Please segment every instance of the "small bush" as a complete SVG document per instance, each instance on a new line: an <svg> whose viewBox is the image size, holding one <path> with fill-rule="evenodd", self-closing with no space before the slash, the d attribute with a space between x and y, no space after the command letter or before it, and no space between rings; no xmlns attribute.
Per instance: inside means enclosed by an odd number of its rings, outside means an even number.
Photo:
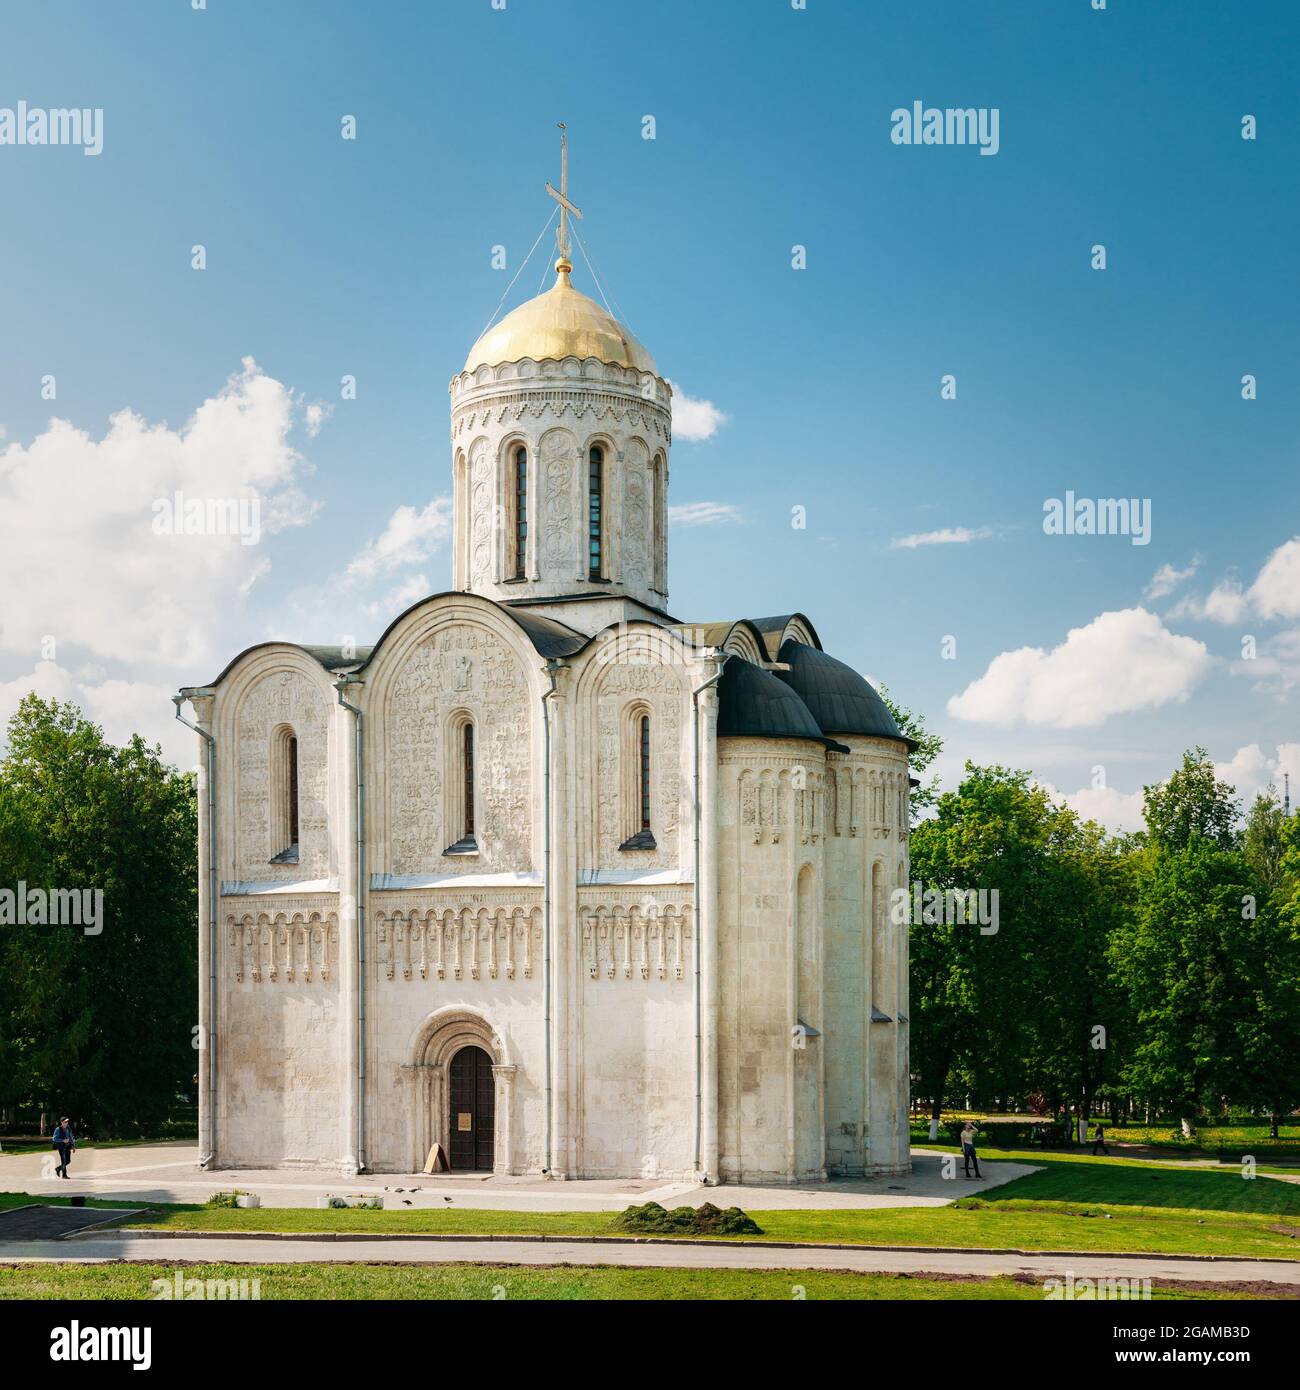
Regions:
<svg viewBox="0 0 1300 1390"><path fill-rule="evenodd" d="M682 1206L669 1211L656 1202L648 1202L640 1206L630 1206L611 1223L611 1230L636 1234L694 1235L759 1235L763 1230L737 1206L722 1210L707 1202L697 1208Z"/></svg>
<svg viewBox="0 0 1300 1390"><path fill-rule="evenodd" d="M217 1192L212 1194L205 1203L206 1208L237 1208L237 1198L246 1194L239 1190L234 1190L227 1192Z"/></svg>

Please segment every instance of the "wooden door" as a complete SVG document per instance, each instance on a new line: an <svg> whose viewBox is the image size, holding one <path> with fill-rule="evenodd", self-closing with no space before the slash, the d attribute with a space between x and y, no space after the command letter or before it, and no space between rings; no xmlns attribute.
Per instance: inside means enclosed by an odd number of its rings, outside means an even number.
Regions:
<svg viewBox="0 0 1300 1390"><path fill-rule="evenodd" d="M495 1090L491 1058L482 1048L468 1045L455 1054L450 1065L449 1159L452 1170L492 1171L494 1156L494 1112Z"/></svg>

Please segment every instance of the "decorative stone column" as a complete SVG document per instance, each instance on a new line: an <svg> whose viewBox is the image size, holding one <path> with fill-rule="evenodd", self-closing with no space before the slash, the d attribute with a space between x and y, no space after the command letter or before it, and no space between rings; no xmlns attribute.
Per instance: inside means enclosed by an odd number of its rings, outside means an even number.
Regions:
<svg viewBox="0 0 1300 1390"><path fill-rule="evenodd" d="M718 861L717 728L718 698L716 684L700 695L700 817L701 851L700 883L694 885L696 910L691 930L705 933L699 939L701 951L701 1055L702 1059L700 1164L710 1183L719 1183L718 1068L718 942Z"/></svg>
<svg viewBox="0 0 1300 1390"><path fill-rule="evenodd" d="M209 871L212 839L216 831L209 814L210 744L201 736L196 736L199 752L197 788L198 827L198 966L199 1050L197 1056L198 1078L198 1119L201 1168L216 1167L217 1157L213 1141L219 1142L220 1128L212 1122L220 1116L219 1096L220 1074L218 1070L218 1094L212 1094L208 1086L219 1012L218 1000L213 998L210 984L215 965L211 954L210 927L213 913L220 904L213 902ZM211 736L214 696L190 695L190 702L198 726ZM213 765L220 749L210 749ZM216 934L219 943L221 929L219 921Z"/></svg>
<svg viewBox="0 0 1300 1390"><path fill-rule="evenodd" d="M340 1096L339 1165L345 1176L358 1173L359 1061L358 1013L360 984L358 927L357 798L354 715L336 704L334 749L340 771L337 809L339 877L339 948L340 982L338 1017ZM348 697L355 701L361 692L354 687Z"/></svg>
<svg viewBox="0 0 1300 1390"><path fill-rule="evenodd" d="M512 1122L515 1082L517 1067L512 1064L502 1065L496 1064L492 1066L495 1089L495 1127L493 1172L498 1175L509 1175L513 1170Z"/></svg>

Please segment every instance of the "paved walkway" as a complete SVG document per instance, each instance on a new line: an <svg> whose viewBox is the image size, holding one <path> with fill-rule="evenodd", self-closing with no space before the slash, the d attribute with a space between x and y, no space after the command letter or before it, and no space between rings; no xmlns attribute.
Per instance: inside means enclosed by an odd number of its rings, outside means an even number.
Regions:
<svg viewBox="0 0 1300 1390"><path fill-rule="evenodd" d="M608 1265L665 1268L714 1268L971 1274L986 1275L1026 1273L1036 1278L1062 1278L1071 1271L1076 1278L1121 1277L1224 1283L1265 1281L1288 1285L1300 1295L1300 1265L1268 1260L1184 1261L1160 1256L1070 1255L1030 1255L998 1252L855 1249L779 1249L732 1244L673 1244L495 1240L367 1241L330 1242L199 1237L158 1239L145 1236L109 1234L49 1242L0 1243L0 1261L71 1261L82 1263L127 1260L173 1265L183 1261L241 1264L372 1262L388 1264L565 1265Z"/></svg>
<svg viewBox="0 0 1300 1390"><path fill-rule="evenodd" d="M325 1193L380 1193L389 1208L467 1208L524 1211L620 1211L629 1204L656 1201L668 1207L711 1202L720 1207L735 1205L754 1211L778 1209L860 1209L946 1205L960 1197L995 1187L1037 1170L1033 1165L1009 1162L983 1162L984 1181L964 1180L950 1155L913 1149L913 1173L904 1176L844 1180L800 1186L706 1186L658 1179L554 1181L539 1177L501 1177L456 1173L432 1176L381 1174L346 1177L310 1170L201 1170L196 1145L177 1143L134 1147L77 1150L69 1182L53 1177L44 1154L0 1155L0 1190L65 1196L72 1192L135 1203L157 1202L202 1204L214 1192L238 1189L257 1194L265 1207L313 1207ZM945 1157L956 1176L944 1178Z"/></svg>

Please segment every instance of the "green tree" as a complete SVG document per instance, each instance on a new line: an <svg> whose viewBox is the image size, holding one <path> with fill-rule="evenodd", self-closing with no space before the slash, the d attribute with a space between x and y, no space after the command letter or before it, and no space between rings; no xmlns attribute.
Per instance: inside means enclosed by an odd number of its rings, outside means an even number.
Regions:
<svg viewBox="0 0 1300 1390"><path fill-rule="evenodd" d="M921 813L935 806L939 793L939 778L935 776L927 783L922 782L922 776L942 750L942 738L928 729L924 717L892 699L887 687L881 684L876 688L893 717L901 733L913 740L916 746L909 755L909 772L920 784L911 789L909 801L912 821L914 825Z"/></svg>
<svg viewBox="0 0 1300 1390"><path fill-rule="evenodd" d="M137 737L117 748L71 704L48 703L29 694L9 724L7 752L0 764L0 888L102 889L103 914L98 935L67 926L13 925L0 928L0 1105L36 1104L64 1112L102 1133L156 1124L170 1113L178 1091L189 1089L197 1062L191 1041L196 1009L196 818L194 781L162 763L159 752Z"/></svg>

